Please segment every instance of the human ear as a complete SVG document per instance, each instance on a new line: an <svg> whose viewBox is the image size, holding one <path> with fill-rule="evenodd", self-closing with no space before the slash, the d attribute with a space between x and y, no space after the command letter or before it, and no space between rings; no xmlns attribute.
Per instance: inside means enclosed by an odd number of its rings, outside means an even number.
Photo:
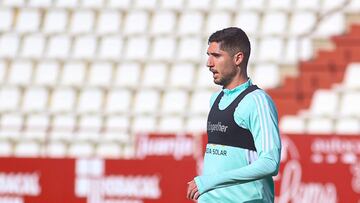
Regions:
<svg viewBox="0 0 360 203"><path fill-rule="evenodd" d="M235 54L234 57L234 62L236 65L240 65L243 60L244 56L243 52L239 52Z"/></svg>

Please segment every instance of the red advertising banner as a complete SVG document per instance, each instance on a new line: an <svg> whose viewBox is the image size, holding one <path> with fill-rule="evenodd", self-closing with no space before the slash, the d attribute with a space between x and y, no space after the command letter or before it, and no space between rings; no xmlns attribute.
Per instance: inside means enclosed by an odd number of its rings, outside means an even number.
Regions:
<svg viewBox="0 0 360 203"><path fill-rule="evenodd" d="M288 202L324 202L328 203L335 202L342 202L346 203L351 202L360 202L360 136L338 136L310 135L304 136L295 135L291 136L283 136L282 139L283 148L282 153L282 159L280 167L280 173L276 178L277 198L277 202L281 203Z"/></svg>
<svg viewBox="0 0 360 203"><path fill-rule="evenodd" d="M165 157L158 157L158 158L138 160L113 160L91 159L59 159L5 158L0 158L0 203L93 203L142 203L165 202L188 202L186 196L187 182L191 180L196 174L196 162L193 158L179 161Z"/></svg>
<svg viewBox="0 0 360 203"><path fill-rule="evenodd" d="M202 151L207 138L187 135L142 135L137 141L134 160L75 159L14 158L0 158L0 203L156 203L175 203L190 202L186 197L187 182L196 176L201 161ZM274 177L276 186L276 202L280 203L295 202L305 203L312 202L326 203L339 202L360 202L360 136L283 135L282 140L282 157L279 175Z"/></svg>
<svg viewBox="0 0 360 203"><path fill-rule="evenodd" d="M51 202L56 203L71 202L75 202L74 188L75 170L74 172L75 164L75 160L67 159L44 159L36 158L38 159L28 158L0 158L0 203L46 203Z"/></svg>

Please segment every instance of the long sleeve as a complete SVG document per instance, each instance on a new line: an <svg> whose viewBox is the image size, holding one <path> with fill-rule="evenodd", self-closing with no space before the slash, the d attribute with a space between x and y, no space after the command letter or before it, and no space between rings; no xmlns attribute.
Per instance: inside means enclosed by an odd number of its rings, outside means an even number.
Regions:
<svg viewBox="0 0 360 203"><path fill-rule="evenodd" d="M249 160L249 164L239 168L212 174L201 175L195 178L195 181L201 194L217 188L229 186L236 184L240 184L276 175L278 171L280 161L281 145L279 133L277 112L274 104L270 97L262 90L257 90L246 96L240 103L234 113L234 120L239 126L249 130L253 136L256 152L255 156L246 156Z"/></svg>

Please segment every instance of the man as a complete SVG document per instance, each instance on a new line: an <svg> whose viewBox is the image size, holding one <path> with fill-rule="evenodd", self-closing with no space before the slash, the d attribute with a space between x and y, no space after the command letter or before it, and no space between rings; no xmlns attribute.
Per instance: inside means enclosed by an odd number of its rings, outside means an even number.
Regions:
<svg viewBox="0 0 360 203"><path fill-rule="evenodd" d="M210 102L212 107L209 113L207 125L208 142L204 159L203 175L198 176L188 183L187 197L202 203L274 202L274 183L272 177L278 173L280 159L281 143L279 134L277 110L272 100L264 91L253 85L247 74L247 66L250 54L250 42L245 32L239 28L231 27L216 32L211 35L208 41L209 46L207 51L208 57L207 65L213 74L214 83L223 86L222 91L213 95Z"/></svg>

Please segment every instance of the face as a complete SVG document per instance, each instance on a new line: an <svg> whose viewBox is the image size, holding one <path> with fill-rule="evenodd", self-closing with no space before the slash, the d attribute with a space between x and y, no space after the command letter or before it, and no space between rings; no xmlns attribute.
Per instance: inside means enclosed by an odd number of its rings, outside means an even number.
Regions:
<svg viewBox="0 0 360 203"><path fill-rule="evenodd" d="M240 70L237 66L234 60L234 57L230 56L229 53L220 49L220 44L216 42L211 42L208 47L207 54L208 54L207 67L208 65L210 71L213 73L213 77L214 83L222 86L225 88L227 88L238 74Z"/></svg>

